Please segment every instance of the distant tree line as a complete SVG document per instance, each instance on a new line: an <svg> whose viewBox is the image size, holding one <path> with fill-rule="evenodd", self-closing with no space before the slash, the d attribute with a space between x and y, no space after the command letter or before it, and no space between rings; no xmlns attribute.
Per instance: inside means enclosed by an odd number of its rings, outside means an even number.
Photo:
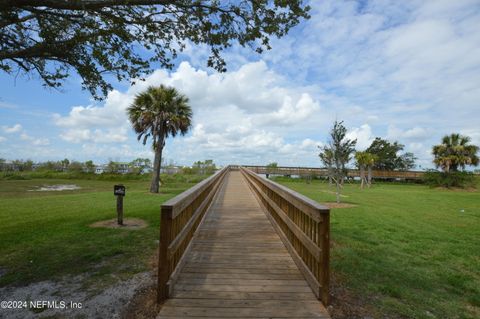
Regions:
<svg viewBox="0 0 480 319"><path fill-rule="evenodd" d="M0 171L5 172L30 172L34 171L45 172L56 172L79 173L91 174L95 173L116 174L125 174L140 175L152 172L152 161L147 158L138 158L130 162L118 162L110 160L107 164L97 165L91 160L83 162L73 160L65 159L58 161L48 161L35 163L31 160L25 160L19 159L10 161L0 158ZM176 174L178 173L192 175L206 175L213 174L217 169L216 164L211 160L197 161L190 167L178 166L172 160L168 164L162 160L162 172L168 174Z"/></svg>
<svg viewBox="0 0 480 319"><path fill-rule="evenodd" d="M217 169L216 165L213 160L209 159L210 160L198 161L194 162L192 166L190 167L184 167L182 171L186 174L191 174L208 175L213 174Z"/></svg>
<svg viewBox="0 0 480 319"><path fill-rule="evenodd" d="M346 137L347 130L344 126L343 121L335 122L330 132L328 144L320 148L319 156L322 163L326 166L330 183L335 182L337 191L337 203L340 199L340 191L347 175L346 167L354 154L355 164L360 172L361 188L370 187L372 180L372 170L403 171L415 168L416 157L410 152L402 152L405 146L396 141L390 141L377 137L365 151L355 151L356 140L351 140ZM433 161L437 168L441 168L442 172L434 171L426 172L425 182L435 186L461 186L474 185L473 173L464 171L467 166L477 166L479 162L478 153L479 147L470 143L471 138L455 133L443 137L441 144L433 146L432 151L434 157Z"/></svg>
<svg viewBox="0 0 480 319"><path fill-rule="evenodd" d="M73 160L65 159L58 161L48 161L35 163L31 160L26 160L18 159L11 161L7 161L4 159L0 159L0 170L5 172L12 171L22 172L37 171L67 172L78 173L82 172L85 173L95 173L98 166L102 168L101 172L110 173L122 173L122 170L128 169L128 173L141 174L146 173L151 166L151 160L144 158L139 158L127 163L123 163L111 161L105 165L95 165L93 161L90 160L83 162Z"/></svg>

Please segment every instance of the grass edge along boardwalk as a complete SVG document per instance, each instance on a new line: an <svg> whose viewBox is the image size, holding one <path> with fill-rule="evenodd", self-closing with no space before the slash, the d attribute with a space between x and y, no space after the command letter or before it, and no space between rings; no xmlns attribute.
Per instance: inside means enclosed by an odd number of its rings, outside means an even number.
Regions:
<svg viewBox="0 0 480 319"><path fill-rule="evenodd" d="M434 318L467 319L480 319L480 230L480 179L477 179L477 189L455 189L431 188L425 185L409 183L374 183L371 188L362 190L358 183L346 183L342 192L342 202L353 205L347 208L332 208L330 213L331 223L331 238L332 300L331 316L338 318L407 318L430 319ZM335 203L335 191L326 181L314 179L310 182L296 178L275 177L274 181L317 201Z"/></svg>
<svg viewBox="0 0 480 319"><path fill-rule="evenodd" d="M312 291L249 188L244 176L238 171L230 171L227 175L218 195L195 234L191 244L191 249L185 253L185 261L173 288L173 292L163 305L157 318L187 318L191 317L220 318L330 318L325 308Z"/></svg>

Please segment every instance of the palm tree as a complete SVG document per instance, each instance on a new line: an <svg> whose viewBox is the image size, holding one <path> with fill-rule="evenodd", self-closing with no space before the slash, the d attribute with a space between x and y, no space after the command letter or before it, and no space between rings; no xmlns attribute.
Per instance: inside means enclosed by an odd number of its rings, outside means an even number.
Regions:
<svg viewBox="0 0 480 319"><path fill-rule="evenodd" d="M360 171L361 186L362 190L364 188L364 184L366 184L365 168L366 168L368 161L368 157L369 153L367 152L356 152L355 154L355 158Z"/></svg>
<svg viewBox="0 0 480 319"><path fill-rule="evenodd" d="M362 152L356 152L355 157L356 160L360 170L361 187L363 190L365 183L369 188L371 184L372 172L372 168L376 161L378 157L374 154L369 153L369 152L364 151ZM369 169L368 170L368 177L365 176L365 168Z"/></svg>
<svg viewBox="0 0 480 319"><path fill-rule="evenodd" d="M187 97L180 93L174 88L161 85L158 87L149 86L147 90L141 93L137 94L132 105L128 107L127 111L133 127L138 136L138 141L142 140L144 145L151 137L153 149L155 153L152 182L151 183L150 192L155 193L159 193L160 172L162 156L162 152L165 145L165 140L170 136L174 137L179 133L184 136L191 127L192 110L188 103L189 101Z"/></svg>
<svg viewBox="0 0 480 319"><path fill-rule="evenodd" d="M438 168L440 167L447 173L451 171L458 171L458 167L464 169L466 165L472 165L476 166L480 163L477 154L479 147L475 145L469 144L471 140L470 137L455 133L453 134L447 135L442 138L442 144L433 146L432 152L434 156L434 162Z"/></svg>
<svg viewBox="0 0 480 319"><path fill-rule="evenodd" d="M379 157L375 154L367 153L368 154L366 162L368 172L367 175L367 186L369 187L371 186L372 178L372 171L373 167L378 160Z"/></svg>

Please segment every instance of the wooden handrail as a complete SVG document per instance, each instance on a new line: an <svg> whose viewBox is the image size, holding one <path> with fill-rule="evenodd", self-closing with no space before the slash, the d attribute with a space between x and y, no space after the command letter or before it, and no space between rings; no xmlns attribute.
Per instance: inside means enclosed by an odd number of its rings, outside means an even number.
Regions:
<svg viewBox="0 0 480 319"><path fill-rule="evenodd" d="M252 171L258 174L299 175L302 176L328 176L328 169L324 168L300 167L281 167L253 166L241 166ZM373 170L372 173L373 178L380 179L398 178L401 179L423 179L425 172L421 171L397 171L377 170ZM347 169L347 177L359 177L361 172L357 169Z"/></svg>
<svg viewBox="0 0 480 319"><path fill-rule="evenodd" d="M329 229L330 225L329 218L330 212L329 208L283 186L262 177L247 169L240 167L241 170L253 192L256 196L293 259L306 279L316 296L321 300L324 305L328 305L329 299L329 261L330 233Z"/></svg>
<svg viewBox="0 0 480 319"><path fill-rule="evenodd" d="M162 204L161 209L160 241L159 252L157 301L161 302L169 297L172 287L178 276L179 271L185 262L184 257L189 248L191 240L196 230L201 222L219 189L226 175L230 168L228 166L182 193Z"/></svg>

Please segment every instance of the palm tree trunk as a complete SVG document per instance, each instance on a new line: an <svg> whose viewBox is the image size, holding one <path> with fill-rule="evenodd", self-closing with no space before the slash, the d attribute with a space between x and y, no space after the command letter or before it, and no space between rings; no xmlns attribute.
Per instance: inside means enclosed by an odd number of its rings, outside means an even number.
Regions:
<svg viewBox="0 0 480 319"><path fill-rule="evenodd" d="M150 193L157 193L159 192L160 184L160 170L162 166L162 155L164 143L164 137L162 136L158 139L158 143L155 149L155 157L153 160L153 170L152 183L150 186Z"/></svg>
<svg viewBox="0 0 480 319"><path fill-rule="evenodd" d="M368 173L367 184L369 188L371 186L372 176L372 166L368 166Z"/></svg>
<svg viewBox="0 0 480 319"><path fill-rule="evenodd" d="M151 193L159 193L160 172L161 166L161 161L163 148L161 144L159 142L158 144L155 148L155 152L154 161L152 181L151 183L150 190Z"/></svg>
<svg viewBox="0 0 480 319"><path fill-rule="evenodd" d="M365 188L364 187L365 181L365 169L363 165L360 165L360 171L361 185L361 189Z"/></svg>

